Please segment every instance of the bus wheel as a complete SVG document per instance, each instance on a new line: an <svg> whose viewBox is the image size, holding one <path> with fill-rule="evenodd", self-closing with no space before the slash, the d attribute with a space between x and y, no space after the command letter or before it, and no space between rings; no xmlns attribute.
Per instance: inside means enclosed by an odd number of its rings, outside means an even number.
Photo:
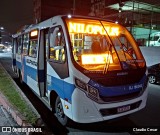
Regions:
<svg viewBox="0 0 160 135"><path fill-rule="evenodd" d="M23 83L21 71L19 69L19 79L20 83Z"/></svg>
<svg viewBox="0 0 160 135"><path fill-rule="evenodd" d="M64 113L63 107L59 96L58 96L55 103L55 114L58 120L63 126L67 125L68 121L68 118Z"/></svg>

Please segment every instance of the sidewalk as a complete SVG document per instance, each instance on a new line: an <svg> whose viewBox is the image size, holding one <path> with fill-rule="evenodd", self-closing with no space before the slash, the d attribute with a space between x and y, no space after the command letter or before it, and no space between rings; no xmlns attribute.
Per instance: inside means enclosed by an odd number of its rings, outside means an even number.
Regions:
<svg viewBox="0 0 160 135"><path fill-rule="evenodd" d="M27 121L26 120L25 116L20 113L17 108L17 107L14 106L11 101L9 103L9 100L3 95L1 90L3 89L4 91L4 88L1 88L3 85L2 81L1 84L2 82L0 89L0 135L20 135L29 134L27 133L10 132L4 132L6 133L1 132L5 129L3 128L4 126L11 127L32 127L32 125ZM40 117L37 111L36 110L25 95L23 93L20 89L7 72L0 63L0 68L1 72L0 74L0 78L3 79L3 77L6 77L11 83L16 90L16 91L20 96L21 98L27 105L36 116L37 119L40 118ZM13 86L9 86L7 87L11 87ZM12 92L11 90L10 92Z"/></svg>
<svg viewBox="0 0 160 135"><path fill-rule="evenodd" d="M7 135L25 135L25 133L21 133L15 132L16 133L8 131L5 129L12 127L17 127L18 125L12 117L5 109L1 104L0 107L0 135L4 135L2 134Z"/></svg>

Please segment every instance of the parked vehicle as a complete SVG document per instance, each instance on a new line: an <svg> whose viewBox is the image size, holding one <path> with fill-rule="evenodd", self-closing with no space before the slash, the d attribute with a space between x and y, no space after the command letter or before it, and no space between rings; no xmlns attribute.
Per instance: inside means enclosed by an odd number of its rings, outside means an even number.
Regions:
<svg viewBox="0 0 160 135"><path fill-rule="evenodd" d="M146 42L146 45L149 46L160 46L160 32L155 32L151 34L149 39L150 40Z"/></svg>
<svg viewBox="0 0 160 135"><path fill-rule="evenodd" d="M153 65L149 67L148 68L148 74L149 82L152 84L154 84L160 81L160 63Z"/></svg>
<svg viewBox="0 0 160 135"><path fill-rule="evenodd" d="M5 46L2 44L0 44L0 53L4 52Z"/></svg>

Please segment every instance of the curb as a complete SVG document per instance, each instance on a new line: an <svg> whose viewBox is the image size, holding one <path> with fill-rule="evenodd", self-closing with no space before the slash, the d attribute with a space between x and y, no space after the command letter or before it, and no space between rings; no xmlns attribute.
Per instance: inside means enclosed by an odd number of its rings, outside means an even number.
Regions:
<svg viewBox="0 0 160 135"><path fill-rule="evenodd" d="M3 108L7 109L6 110L13 118L19 126L32 126L30 123L26 122L25 118L13 107L3 95L4 94L0 93L0 103L3 107Z"/></svg>
<svg viewBox="0 0 160 135"><path fill-rule="evenodd" d="M0 94L0 104L2 104L2 105L7 111L8 112L10 113L13 118L17 123L18 125L24 127L24 126L28 126L32 127L32 125L25 120L24 116L22 116L20 112L12 105L11 104L1 92ZM40 115L39 114L34 107L30 102L29 100L24 94L18 86L11 77L5 69L1 64L0 62L0 66L12 82L15 86L17 91L20 95L26 102L30 107L35 114L36 114L37 118L40 118Z"/></svg>

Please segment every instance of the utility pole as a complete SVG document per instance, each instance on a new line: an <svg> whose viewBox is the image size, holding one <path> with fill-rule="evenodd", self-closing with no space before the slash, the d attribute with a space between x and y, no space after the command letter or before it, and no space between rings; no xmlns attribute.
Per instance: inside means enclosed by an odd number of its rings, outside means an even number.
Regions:
<svg viewBox="0 0 160 135"><path fill-rule="evenodd" d="M76 0L73 0L73 15L75 15L75 10Z"/></svg>

